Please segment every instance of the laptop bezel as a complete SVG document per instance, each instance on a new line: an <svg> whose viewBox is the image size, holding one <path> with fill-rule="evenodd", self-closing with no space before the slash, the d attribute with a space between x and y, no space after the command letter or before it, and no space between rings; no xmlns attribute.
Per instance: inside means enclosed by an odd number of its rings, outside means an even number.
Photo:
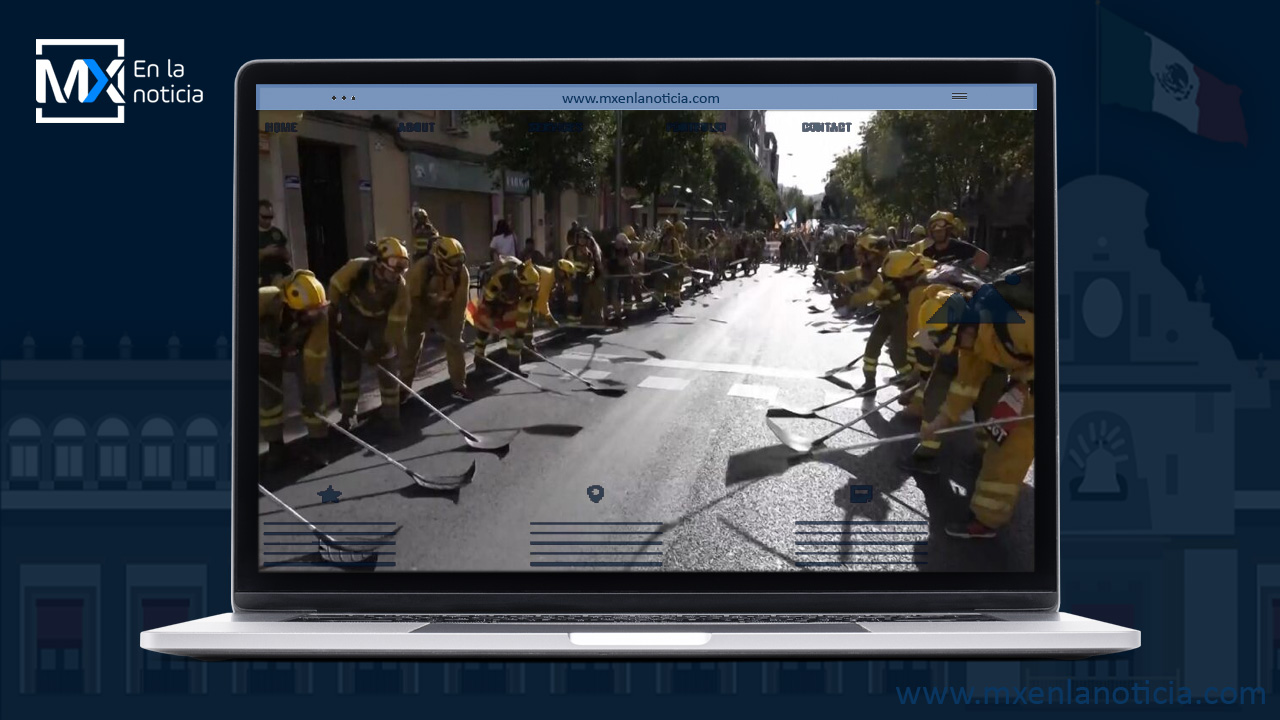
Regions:
<svg viewBox="0 0 1280 720"><path fill-rule="evenodd" d="M1035 59L854 59L572 60L505 59L501 60L428 60L254 61L240 68L235 85L233 376L232 603L237 610L312 610L333 612L574 611L870 612L879 611L1053 610L1058 608L1059 557L1056 237L1057 233L1055 83L1051 67ZM709 573L673 572L502 572L428 573L264 572L259 569L259 532L256 319L249 307L256 294L257 264L248 240L257 230L254 208L258 200L258 115L255 90L259 84L409 84L427 82L465 84L579 83L601 87L626 87L628 83L793 84L798 77L812 84L938 84L1035 83L1036 95L1034 193L1038 307L1048 309L1037 324L1037 400L1035 498L1035 569L1030 572L812 572L798 571Z"/></svg>

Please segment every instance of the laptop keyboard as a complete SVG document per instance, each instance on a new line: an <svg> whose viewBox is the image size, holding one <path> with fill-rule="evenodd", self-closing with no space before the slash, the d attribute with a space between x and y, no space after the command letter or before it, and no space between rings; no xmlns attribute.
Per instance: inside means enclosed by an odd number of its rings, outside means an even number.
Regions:
<svg viewBox="0 0 1280 720"><path fill-rule="evenodd" d="M958 614L603 614L339 614L312 614L292 618L292 622L362 622L458 624L568 624L583 623L600 624L731 623L735 624L768 623L827 623L908 622L953 622L998 621L995 617L978 613Z"/></svg>

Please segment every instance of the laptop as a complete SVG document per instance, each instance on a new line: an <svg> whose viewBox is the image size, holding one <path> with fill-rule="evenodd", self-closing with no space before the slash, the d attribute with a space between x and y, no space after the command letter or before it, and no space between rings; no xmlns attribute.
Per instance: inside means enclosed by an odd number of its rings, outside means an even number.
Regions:
<svg viewBox="0 0 1280 720"><path fill-rule="evenodd" d="M1051 67L1037 60L557 60L251 61L237 74L235 111L232 612L141 632L142 649L197 658L544 657L1084 657L1138 648L1139 631L1060 612L1057 389L1055 85Z"/></svg>

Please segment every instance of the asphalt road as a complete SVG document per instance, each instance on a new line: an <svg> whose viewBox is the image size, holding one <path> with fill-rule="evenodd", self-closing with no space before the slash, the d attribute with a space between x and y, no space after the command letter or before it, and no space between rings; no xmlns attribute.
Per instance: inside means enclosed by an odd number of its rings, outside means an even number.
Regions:
<svg viewBox="0 0 1280 720"><path fill-rule="evenodd" d="M567 337L539 349L557 364L629 391L620 398L597 396L541 361L524 365L534 381L569 395L557 396L505 378L472 387L478 399L469 404L452 403L441 375L419 379L428 397L470 432L513 437L506 454L470 451L457 433L415 403L405 408L403 435L377 445L422 475L454 475L476 463L473 481L455 492L425 490L372 454L344 445L344 455L319 472L289 472L264 478L263 485L335 538L379 554L372 571L575 569L813 571L914 571L1029 570L1032 566L1034 472L1028 476L1013 523L996 540L957 540L944 535L944 524L963 519L977 466L962 460L975 452L970 436L949 435L940 477L916 479L897 466L915 443L901 442L795 462L763 421L770 402L812 407L851 394L817 376L860 355L870 326L855 324L838 333L817 332L838 325L830 312L810 313L808 306L829 307L828 297L797 271L764 266L756 277L732 280L686 302L675 313L650 316L623 330ZM894 417L898 406L892 403L826 443L829 448L916 431L919 424ZM324 566L312 546L265 544L262 559L287 571ZM855 400L822 413L837 423L847 422L896 395L888 388L873 399ZM310 542L305 525L262 525L263 531L301 534L263 536L266 543ZM778 424L814 437L837 427L823 420L783 419ZM260 505L263 523L297 522L264 496ZM321 500L330 486L341 493L336 503ZM604 497L593 503L587 488L601 485ZM860 384L860 369L843 377ZM374 438L375 422L359 434ZM856 485L862 502L850 501Z"/></svg>

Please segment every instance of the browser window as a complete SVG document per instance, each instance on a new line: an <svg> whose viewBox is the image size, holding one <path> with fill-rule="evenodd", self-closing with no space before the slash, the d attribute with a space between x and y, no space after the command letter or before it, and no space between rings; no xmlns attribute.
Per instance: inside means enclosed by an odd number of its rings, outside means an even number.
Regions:
<svg viewBox="0 0 1280 720"><path fill-rule="evenodd" d="M476 85L258 86L259 566L270 572L619 571L1031 572L1034 568L1034 85Z"/></svg>

